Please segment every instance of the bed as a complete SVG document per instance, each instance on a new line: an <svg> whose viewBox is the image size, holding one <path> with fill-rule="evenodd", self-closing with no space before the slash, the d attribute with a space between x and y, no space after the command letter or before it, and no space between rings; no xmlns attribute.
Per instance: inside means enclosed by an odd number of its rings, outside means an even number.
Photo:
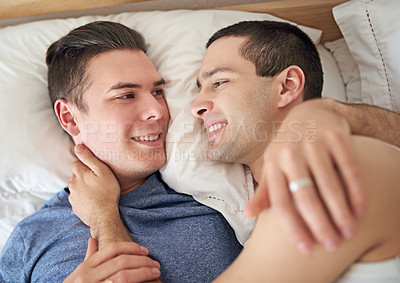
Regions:
<svg viewBox="0 0 400 283"><path fill-rule="evenodd" d="M160 0L156 1L130 0L78 1L21 0L17 1L1 1L0 6L0 124L1 133L0 162L0 251L4 245L13 228L19 221L38 210L48 198L67 185L71 174L70 165L74 159L73 144L58 124L47 93L45 55L47 46L72 29L93 20L110 20L123 23L142 32L149 45L148 54L161 74L166 80L166 98L170 108L171 120L167 143L168 162L161 172L165 181L177 191L193 195L198 201L220 210L234 228L238 238L243 244L249 236L249 229L243 229L242 223L251 228L254 222L244 217L243 208L254 189L250 172L240 164L224 164L210 161L206 159L207 138L200 122L191 117L189 107L197 92L195 78L208 37L219 28L243 20L285 20L299 25L317 44L324 70L324 81L323 96L346 102L374 104L395 111L400 112L400 79L400 57L396 49L400 44L400 3L396 0L355 0L347 2L340 0L287 0L237 5L242 1L222 1L225 7L216 7L215 3L200 7L193 2Z"/></svg>

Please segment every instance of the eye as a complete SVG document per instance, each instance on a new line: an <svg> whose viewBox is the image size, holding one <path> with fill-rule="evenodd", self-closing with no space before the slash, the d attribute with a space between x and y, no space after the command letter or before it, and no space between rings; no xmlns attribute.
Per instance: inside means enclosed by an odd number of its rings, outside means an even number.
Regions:
<svg viewBox="0 0 400 283"><path fill-rule="evenodd" d="M216 88L217 88L224 84L228 82L227 80L222 80L218 81L217 80L214 84L213 82L213 87Z"/></svg>
<svg viewBox="0 0 400 283"><path fill-rule="evenodd" d="M126 93L122 95L117 98L124 99L131 99L135 97L134 93Z"/></svg>
<svg viewBox="0 0 400 283"><path fill-rule="evenodd" d="M152 92L152 94L153 96L164 95L165 92L164 89L159 89Z"/></svg>

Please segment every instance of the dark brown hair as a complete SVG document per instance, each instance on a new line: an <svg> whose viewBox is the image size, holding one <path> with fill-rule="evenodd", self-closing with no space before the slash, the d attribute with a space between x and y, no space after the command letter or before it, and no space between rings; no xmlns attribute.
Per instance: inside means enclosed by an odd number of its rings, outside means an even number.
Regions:
<svg viewBox="0 0 400 283"><path fill-rule="evenodd" d="M304 100L321 97L323 81L323 73L319 55L314 44L307 34L306 34L297 27L289 23L270 21L244 21L224 28L216 32L209 40L206 46L208 48L212 43L220 38L228 36L248 38L241 47L240 51L243 58L250 61L255 65L258 76L267 77L272 77L279 73L291 65L297 65L302 69L305 75Z"/></svg>
<svg viewBox="0 0 400 283"><path fill-rule="evenodd" d="M85 90L89 85L88 79L86 73L87 65L90 59L101 53L113 50L123 49L141 50L146 53L146 44L144 39L140 33L119 23L104 21L97 21L79 27L73 30L50 46L47 51L46 58L46 63L48 67L48 91L53 105L57 99L62 98L72 102L81 112L87 112L87 106L83 99L83 94Z"/></svg>

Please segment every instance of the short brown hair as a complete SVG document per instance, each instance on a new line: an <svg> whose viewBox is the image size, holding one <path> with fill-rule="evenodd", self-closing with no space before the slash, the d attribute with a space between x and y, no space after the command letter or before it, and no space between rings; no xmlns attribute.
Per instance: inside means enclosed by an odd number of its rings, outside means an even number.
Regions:
<svg viewBox="0 0 400 283"><path fill-rule="evenodd" d="M83 94L85 90L89 85L86 74L87 65L90 59L101 53L113 50L124 49L141 50L146 53L146 44L142 35L138 32L121 24L115 22L101 21L97 21L79 27L73 30L50 46L47 51L46 58L46 63L48 67L48 90L53 106L57 99L62 98L72 102L81 112L87 112L87 106L83 100Z"/></svg>
<svg viewBox="0 0 400 283"><path fill-rule="evenodd" d="M303 100L321 97L323 81L323 73L319 55L314 44L307 34L306 34L297 27L289 23L272 21L244 21L224 28L216 32L209 40L206 46L207 48L215 41L220 38L228 36L248 38L243 44L240 51L243 58L250 61L255 65L258 76L267 77L272 77L279 73L291 65L298 65L303 71L306 78L305 83Z"/></svg>

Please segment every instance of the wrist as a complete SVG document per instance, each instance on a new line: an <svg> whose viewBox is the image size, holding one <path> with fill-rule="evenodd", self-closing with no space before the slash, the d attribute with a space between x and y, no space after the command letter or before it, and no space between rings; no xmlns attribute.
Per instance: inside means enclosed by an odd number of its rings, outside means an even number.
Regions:
<svg viewBox="0 0 400 283"><path fill-rule="evenodd" d="M124 225L120 217L119 211L117 208L117 212L108 213L105 217L100 218L96 226L91 227L90 231L93 238L97 239L98 242L99 250L106 246L108 244L114 242L131 242L132 238L130 234Z"/></svg>
<svg viewBox="0 0 400 283"><path fill-rule="evenodd" d="M360 120L356 123L355 121L357 114L357 109L351 106L351 104L344 103L330 99L326 99L326 101L327 105L338 118L339 116L350 133L355 134L357 133L357 128L353 126L357 125L356 126L363 122L364 121Z"/></svg>
<svg viewBox="0 0 400 283"><path fill-rule="evenodd" d="M331 111L340 116L344 117L346 116L345 114L347 111L346 104L343 103L332 99L330 98L323 98L321 99L322 103L326 109Z"/></svg>
<svg viewBox="0 0 400 283"><path fill-rule="evenodd" d="M104 208L102 212L96 215L95 216L96 221L92 221L91 225L90 226L91 236L97 239L101 235L105 235L108 231L112 229L112 227L120 222L122 223L118 207L113 207L111 208Z"/></svg>

